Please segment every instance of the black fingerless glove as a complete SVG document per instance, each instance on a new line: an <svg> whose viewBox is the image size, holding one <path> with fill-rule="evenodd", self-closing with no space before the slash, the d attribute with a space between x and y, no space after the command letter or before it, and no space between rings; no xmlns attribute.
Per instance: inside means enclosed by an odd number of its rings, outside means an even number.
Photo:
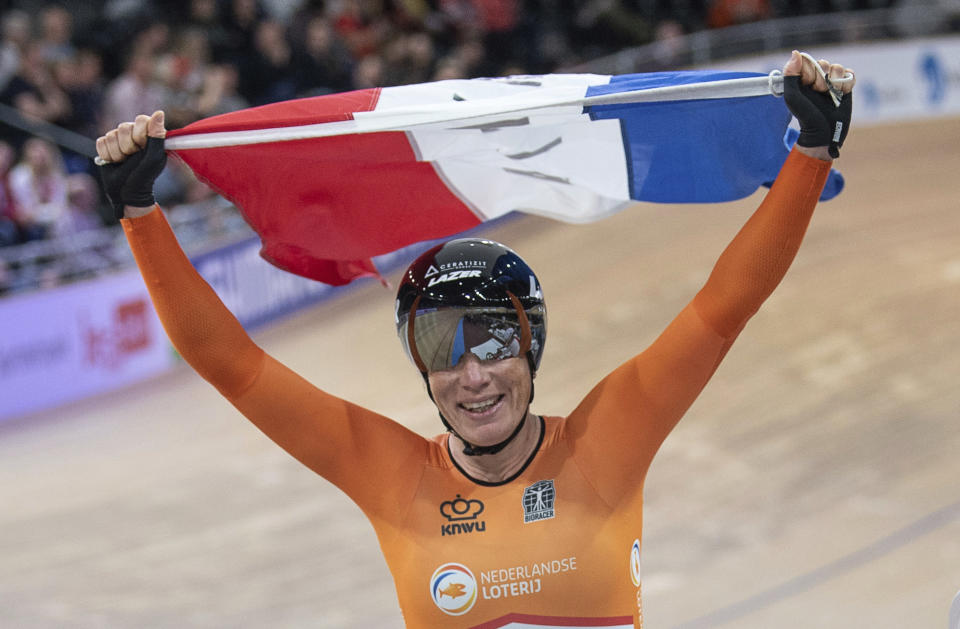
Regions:
<svg viewBox="0 0 960 629"><path fill-rule="evenodd" d="M119 220L124 216L124 206L147 207L154 205L153 183L165 167L167 157L164 148L164 138L148 137L145 149L138 152L119 163L107 163L100 166L101 177L106 194L114 210L115 217Z"/></svg>
<svg viewBox="0 0 960 629"><path fill-rule="evenodd" d="M809 85L803 85L799 76L784 76L784 99L789 109L800 123L800 134L796 144L806 147L828 146L829 154L836 159L839 155L839 149L842 145L849 129L852 109L852 93L844 93L839 106L835 106L829 92L818 92Z"/></svg>

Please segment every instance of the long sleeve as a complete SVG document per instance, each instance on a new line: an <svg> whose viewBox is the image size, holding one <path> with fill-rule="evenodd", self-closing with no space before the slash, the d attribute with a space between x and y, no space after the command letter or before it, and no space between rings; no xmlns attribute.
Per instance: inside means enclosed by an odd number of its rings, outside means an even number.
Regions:
<svg viewBox="0 0 960 629"><path fill-rule="evenodd" d="M169 338L184 360L228 398L239 396L256 378L263 364L264 353L250 338L239 322L194 268L178 243L162 212L157 208L141 218L121 220L122 225L155 307Z"/></svg>
<svg viewBox="0 0 960 629"><path fill-rule="evenodd" d="M393 421L319 389L260 349L185 256L162 212L157 208L145 216L121 221L163 327L179 353L205 379L215 386L234 406L271 439L312 470L338 486L371 516L383 515L406 507L401 497L411 494L427 449L427 441ZM406 478L405 485L397 480L394 492L383 492L384 483L390 478Z"/></svg>
<svg viewBox="0 0 960 629"><path fill-rule="evenodd" d="M779 283L796 255L831 165L794 150L789 157L775 183L759 207L722 254L704 287L645 351L622 365L597 385L568 419L568 431L575 453L584 469L592 469L593 480L612 504L642 486L643 476L662 442L698 396L745 325Z"/></svg>
<svg viewBox="0 0 960 629"><path fill-rule="evenodd" d="M721 255L708 280L693 302L695 309L705 322L722 336L727 337L739 330L757 310L780 282L796 255L830 170L830 163L810 157L794 149L790 154L772 188L756 211Z"/></svg>

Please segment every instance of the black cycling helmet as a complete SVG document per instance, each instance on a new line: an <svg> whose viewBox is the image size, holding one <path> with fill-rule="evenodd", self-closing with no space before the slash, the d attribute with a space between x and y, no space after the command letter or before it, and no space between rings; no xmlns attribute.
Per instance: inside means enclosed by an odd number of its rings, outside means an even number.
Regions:
<svg viewBox="0 0 960 629"><path fill-rule="evenodd" d="M539 367L546 337L546 310L539 281L528 265L511 249L494 241L472 238L449 241L430 249L411 264L404 275L398 290L396 305L397 330L406 353L421 372L453 368L467 350L483 360L507 358L525 354L529 357L532 373Z"/></svg>
<svg viewBox="0 0 960 629"><path fill-rule="evenodd" d="M428 372L454 368L465 353L470 352L482 360L496 360L526 355L532 376L540 365L546 337L546 311L539 280L527 264L514 251L499 243L485 239L470 238L453 240L430 249L411 264L401 280L396 301L396 323L399 337L408 356L423 375L429 389ZM513 434L501 443L490 446L474 446L457 435L466 444L465 454L484 454L498 452L518 434L523 423L521 419ZM441 418L448 431L457 434L441 414Z"/></svg>

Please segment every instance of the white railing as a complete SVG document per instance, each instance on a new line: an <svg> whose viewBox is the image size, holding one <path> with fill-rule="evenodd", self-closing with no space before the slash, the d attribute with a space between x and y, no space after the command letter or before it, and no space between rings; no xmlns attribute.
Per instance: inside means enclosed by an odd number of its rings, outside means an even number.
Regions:
<svg viewBox="0 0 960 629"><path fill-rule="evenodd" d="M71 236L30 242L0 248L0 291L0 295L21 292L68 283L96 276L112 270L129 267L134 263L119 225L77 233ZM250 237L254 235L232 204L220 197L203 202L176 206L166 213L182 245L189 254L198 253L216 246Z"/></svg>

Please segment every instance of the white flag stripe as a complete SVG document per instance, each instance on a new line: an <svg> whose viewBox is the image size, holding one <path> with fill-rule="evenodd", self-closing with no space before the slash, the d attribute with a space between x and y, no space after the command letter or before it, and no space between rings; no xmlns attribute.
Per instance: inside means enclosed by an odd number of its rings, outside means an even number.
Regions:
<svg viewBox="0 0 960 629"><path fill-rule="evenodd" d="M575 223L591 221L616 212L630 199L628 171L619 120L591 121L582 114L568 114L554 125L505 127L494 133L484 133L476 129L448 131L409 131L407 136L421 161L433 162L455 194L486 220L517 210Z"/></svg>
<svg viewBox="0 0 960 629"><path fill-rule="evenodd" d="M518 94L475 101L451 101L443 103L357 113L354 120L286 127L239 131L190 134L166 139L165 146L168 150L198 149L337 136L350 134L405 130L451 122L463 123L496 116L521 113L534 114L547 108L666 101L748 97L782 93L782 76L772 75L768 77L752 77L656 88L587 97L583 95L583 90L570 87L532 89Z"/></svg>

